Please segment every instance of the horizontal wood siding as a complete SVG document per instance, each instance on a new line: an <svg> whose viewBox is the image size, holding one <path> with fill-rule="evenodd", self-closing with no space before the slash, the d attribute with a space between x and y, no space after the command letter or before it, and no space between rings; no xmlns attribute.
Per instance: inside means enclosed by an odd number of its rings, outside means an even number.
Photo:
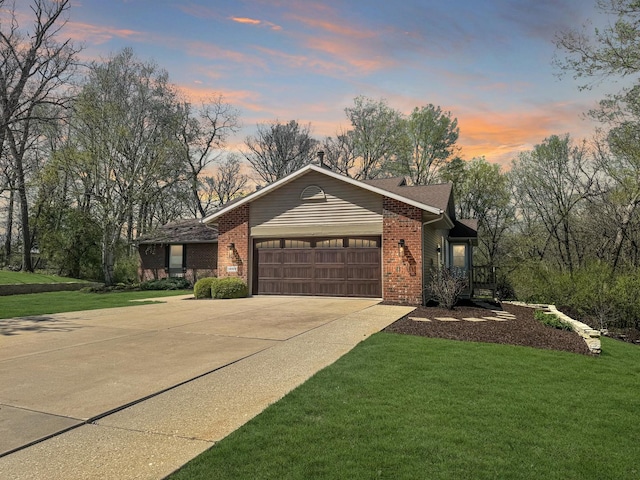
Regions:
<svg viewBox="0 0 640 480"><path fill-rule="evenodd" d="M440 241L440 237L437 230L429 225L425 225L423 232L423 260L425 271L429 271L437 265L438 257L437 248Z"/></svg>
<svg viewBox="0 0 640 480"><path fill-rule="evenodd" d="M307 236L361 234L379 235L382 231L382 197L378 195L315 172L310 172L250 204L250 228L252 237L303 235ZM305 188L313 185L320 187L324 193L324 199L301 200L300 197Z"/></svg>

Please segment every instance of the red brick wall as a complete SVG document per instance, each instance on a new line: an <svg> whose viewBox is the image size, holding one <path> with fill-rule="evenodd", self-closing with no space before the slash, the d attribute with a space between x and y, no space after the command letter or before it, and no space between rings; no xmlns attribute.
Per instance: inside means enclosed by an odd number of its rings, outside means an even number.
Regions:
<svg viewBox="0 0 640 480"><path fill-rule="evenodd" d="M139 245L139 252L142 269L164 269L166 261L166 245L157 244L155 245Z"/></svg>
<svg viewBox="0 0 640 480"><path fill-rule="evenodd" d="M384 196L383 201L383 234L382 238L383 270L383 297L386 301L419 305L422 301L422 231L422 211L418 208ZM404 256L400 257L398 243L402 238L405 242Z"/></svg>
<svg viewBox="0 0 640 480"><path fill-rule="evenodd" d="M186 244L186 267L192 269L217 269L217 256L218 251L217 244L205 243L199 244Z"/></svg>
<svg viewBox="0 0 640 480"><path fill-rule="evenodd" d="M218 264L218 275L221 277L239 277L248 283L249 237L249 205L245 204L220 217L218 223L218 243L219 247ZM234 251L231 257L229 256L228 247L232 242L234 245ZM228 272L226 268L230 266L237 266L237 272Z"/></svg>

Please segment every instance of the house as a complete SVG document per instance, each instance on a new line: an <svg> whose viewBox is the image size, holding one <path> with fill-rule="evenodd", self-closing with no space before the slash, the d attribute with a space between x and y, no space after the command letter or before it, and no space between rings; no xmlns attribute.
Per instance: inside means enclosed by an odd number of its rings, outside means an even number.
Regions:
<svg viewBox="0 0 640 480"><path fill-rule="evenodd" d="M252 294L349 296L382 298L391 302L417 304L423 303L424 290L434 269L441 265L457 269L469 278L468 296L472 294L471 275L473 263L473 246L477 244L477 224L475 220L456 220L451 184L408 186L403 178L357 181L316 165L308 165L293 173L224 207L202 220L204 224L217 228L219 250L217 271L220 277L238 277L247 282Z"/></svg>
<svg viewBox="0 0 640 480"><path fill-rule="evenodd" d="M140 257L140 264L139 275L140 281L170 277L184 277L192 283L204 277L217 275L218 257L218 233L216 228L202 223L197 219L178 221L164 225L151 234L140 238L138 242L138 249Z"/></svg>

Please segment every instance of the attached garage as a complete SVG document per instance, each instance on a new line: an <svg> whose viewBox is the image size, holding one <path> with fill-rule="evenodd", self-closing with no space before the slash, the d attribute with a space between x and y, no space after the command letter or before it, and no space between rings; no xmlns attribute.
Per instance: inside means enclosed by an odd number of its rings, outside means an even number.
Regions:
<svg viewBox="0 0 640 480"><path fill-rule="evenodd" d="M253 292L260 294L308 295L331 296L346 296L378 298L382 296L381 267L381 244L380 237L339 237L341 238L267 239L254 239L254 257Z"/></svg>
<svg viewBox="0 0 640 480"><path fill-rule="evenodd" d="M410 186L401 178L358 181L317 165L307 165L296 172L227 205L202 221L217 227L219 232L218 274L223 277L238 277L247 282L251 294L361 297L380 298L392 302L419 304L423 301L426 283L434 270L442 266L448 267L459 248L448 253L450 245L465 243L464 251L469 253L462 268L469 270L472 266L471 246L476 244L474 224L460 239L453 234L457 225L451 184Z"/></svg>

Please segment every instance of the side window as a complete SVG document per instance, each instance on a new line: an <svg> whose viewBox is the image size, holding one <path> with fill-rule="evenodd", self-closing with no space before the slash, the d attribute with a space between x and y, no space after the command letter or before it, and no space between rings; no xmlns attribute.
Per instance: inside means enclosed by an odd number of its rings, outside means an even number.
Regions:
<svg viewBox="0 0 640 480"><path fill-rule="evenodd" d="M344 244L344 242L342 238L330 238L332 239L328 239L318 240L316 242L316 248L342 248Z"/></svg>
<svg viewBox="0 0 640 480"><path fill-rule="evenodd" d="M466 268L466 244L452 244L452 259L451 266L458 268Z"/></svg>
<svg viewBox="0 0 640 480"><path fill-rule="evenodd" d="M353 248L373 248L378 247L378 243L377 239L373 238L348 238L348 247Z"/></svg>
<svg viewBox="0 0 640 480"><path fill-rule="evenodd" d="M168 254L168 271L169 277L183 277L185 270L185 263L186 245L181 245L176 244L172 245L169 245Z"/></svg>
<svg viewBox="0 0 640 480"><path fill-rule="evenodd" d="M271 239L269 240L256 240L255 245L255 247L259 249L276 248L281 248L281 243L280 239Z"/></svg>
<svg viewBox="0 0 640 480"><path fill-rule="evenodd" d="M311 245L311 241L307 240L295 240L297 239L290 240L288 239L284 241L284 248L309 248Z"/></svg>

